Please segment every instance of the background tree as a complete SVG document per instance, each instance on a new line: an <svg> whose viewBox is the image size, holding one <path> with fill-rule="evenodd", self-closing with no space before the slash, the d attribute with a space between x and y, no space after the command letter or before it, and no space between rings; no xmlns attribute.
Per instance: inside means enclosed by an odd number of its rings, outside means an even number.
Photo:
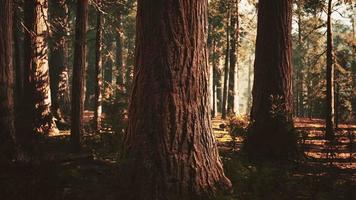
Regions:
<svg viewBox="0 0 356 200"><path fill-rule="evenodd" d="M239 28L239 1L237 0L232 0L230 3L231 10L230 25L230 31L231 37L230 35L231 40L230 45L231 47L230 52L230 56L229 81L228 98L228 102L227 109L229 114L237 114L238 108L237 110L238 104L236 100L237 100L237 76L238 68L237 64L238 54L238 50L239 42L238 44Z"/></svg>
<svg viewBox="0 0 356 200"><path fill-rule="evenodd" d="M74 45L75 47L74 54L73 74L72 89L72 97L71 128L71 141L74 149L79 150L81 143L81 137L83 133L83 120L84 104L85 84L84 86L85 78L86 54L86 42L88 14L88 0L78 0L77 3L76 21L75 36L75 40Z"/></svg>
<svg viewBox="0 0 356 200"><path fill-rule="evenodd" d="M291 39L292 11L292 0L277 0L272 3L266 0L260 0L258 4L258 20L255 63L254 70L253 101L251 113L251 125L246 143L246 148L251 155L262 158L270 158L287 159L295 153L296 143L294 139L292 115L293 106L292 97L292 77L291 52L292 48Z"/></svg>
<svg viewBox="0 0 356 200"><path fill-rule="evenodd" d="M101 9L100 11L101 1L97 0L98 7L97 16L97 24L96 31L97 29L96 38L96 53L95 74L96 79L95 84L95 101L94 120L94 124L95 130L100 130L101 125L102 103L102 81L103 83L102 76L102 67L103 69L102 63L103 35L103 17Z"/></svg>
<svg viewBox="0 0 356 200"><path fill-rule="evenodd" d="M50 13L49 17L49 21L51 25L50 52L49 62L50 66L51 87L52 103L52 114L56 117L58 121L64 122L65 115L68 116L70 108L69 93L69 69L68 65L69 61L69 49L68 44L69 24L69 10L68 5L66 0L54 0L49 2L49 9Z"/></svg>
<svg viewBox="0 0 356 200"><path fill-rule="evenodd" d="M155 199L212 198L217 188L226 189L230 187L230 182L224 175L216 144L211 132L210 121L210 107L208 97L208 72L206 48L207 24L207 1L199 1L183 0L177 1L169 0L155 1L139 0L138 4L137 25L137 48L134 84L131 99L128 130L126 135L124 144L125 158L124 173L128 176L124 186L128 187L128 192L132 199L140 199L144 198ZM132 192L137 190L142 192Z"/></svg>
<svg viewBox="0 0 356 200"><path fill-rule="evenodd" d="M334 86L335 88L334 82L335 76L334 59L333 44L332 23L331 15L332 13L332 0L328 0L327 11L327 44L326 57L327 61L326 70L326 138L330 140L334 138L335 132L334 134L335 122L335 92Z"/></svg>

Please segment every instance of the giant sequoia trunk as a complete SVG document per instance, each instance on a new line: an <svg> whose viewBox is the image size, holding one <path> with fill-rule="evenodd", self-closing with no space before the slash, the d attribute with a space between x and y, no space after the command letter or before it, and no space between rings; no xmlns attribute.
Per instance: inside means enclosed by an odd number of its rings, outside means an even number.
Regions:
<svg viewBox="0 0 356 200"><path fill-rule="evenodd" d="M48 54L48 25L47 20L48 2L45 0L25 0L25 24L26 28L25 47L25 54L24 71L25 75L24 88L24 98L22 98L22 106L24 106L24 115L22 119L24 124L23 128L25 128L22 133L34 132L32 133L51 134L56 134L58 130L55 125L53 116L51 112L51 95L49 75Z"/></svg>
<svg viewBox="0 0 356 200"><path fill-rule="evenodd" d="M95 74L95 101L94 120L94 124L95 130L99 130L101 126L102 103L102 81L103 83L102 76L102 67L103 69L102 62L102 53L103 43L102 45L103 39L103 28L102 26L103 22L103 18L102 14L100 10L98 10L97 13L97 25L96 30L97 28L96 39L96 53ZM96 1L100 4L100 0Z"/></svg>
<svg viewBox="0 0 356 200"><path fill-rule="evenodd" d="M50 19L52 30L52 39L50 57L50 70L52 102L52 111L57 120L64 120L64 114L68 116L70 108L69 110L70 105L69 98L69 86L68 63L68 42L66 36L68 32L69 26L68 28L69 22L68 18L69 16L67 2L64 0L54 0L49 2L50 4Z"/></svg>
<svg viewBox="0 0 356 200"><path fill-rule="evenodd" d="M326 79L326 138L330 140L334 138L335 116L335 107L334 86L334 69L333 40L332 35L331 24L332 0L328 0L327 24L327 48L326 52L327 56Z"/></svg>
<svg viewBox="0 0 356 200"><path fill-rule="evenodd" d="M291 52L291 30L292 8L292 0L276 0L272 2L268 0L260 0L258 6L258 22L256 48L256 54L254 70L253 101L251 116L252 125L246 143L247 150L250 154L257 157L286 158L295 153L295 143L293 131L292 112L293 103L292 94L292 82L291 75L292 71Z"/></svg>
<svg viewBox="0 0 356 200"><path fill-rule="evenodd" d="M12 0L0 0L0 66L0 159L1 161L4 155L7 158L11 158L11 156L14 152L14 138L15 134L14 119L14 106L13 89L14 85L13 80L12 45Z"/></svg>
<svg viewBox="0 0 356 200"><path fill-rule="evenodd" d="M75 45L74 56L73 73L72 90L71 123L71 142L74 150L78 150L81 145L81 137L83 130L83 124L84 102L84 93L85 95L84 87L85 77L86 55L86 34L87 30L88 10L88 0L77 0L77 11L75 33Z"/></svg>
<svg viewBox="0 0 356 200"><path fill-rule="evenodd" d="M238 105L237 104L237 70L237 57L238 43L239 25L238 16L239 12L238 8L238 0L233 0L231 3L231 11L230 26L231 42L230 47L231 45L230 54L230 61L229 76L229 80L228 101L227 109L229 114L236 114L237 112Z"/></svg>
<svg viewBox="0 0 356 200"><path fill-rule="evenodd" d="M128 179L124 179L123 186L128 191L124 199L206 199L211 198L217 189L228 189L231 184L224 174L216 143L211 130L210 107L208 85L207 44L207 0L138 0L137 27L137 47L135 75L129 115L129 123L124 143L124 173Z"/></svg>

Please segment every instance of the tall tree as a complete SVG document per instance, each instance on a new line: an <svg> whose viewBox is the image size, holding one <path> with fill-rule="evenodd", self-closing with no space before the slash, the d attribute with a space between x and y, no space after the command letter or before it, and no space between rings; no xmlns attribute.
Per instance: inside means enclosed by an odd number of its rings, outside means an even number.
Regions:
<svg viewBox="0 0 356 200"><path fill-rule="evenodd" d="M47 0L26 0L24 8L25 8L25 48L24 71L25 76L24 87L24 96L21 104L25 107L23 111L24 115L22 118L23 122L24 134L29 132L47 134L56 134L58 131L51 110L51 95L49 75L48 54L48 4Z"/></svg>
<svg viewBox="0 0 356 200"><path fill-rule="evenodd" d="M96 130L99 130L101 126L102 103L102 84L103 80L102 73L103 75L102 68L103 70L102 60L103 38L103 19L102 10L98 9L97 14L97 22L96 31L97 29L96 38L96 53L95 74L95 100L94 121L94 125ZM98 6L100 8L101 4L101 0L97 0Z"/></svg>
<svg viewBox="0 0 356 200"><path fill-rule="evenodd" d="M229 73L229 69L230 51L230 11L228 8L228 14L226 25L226 46L225 59L224 74L223 89L222 108L222 119L226 119L227 111L227 101L229 88L228 87Z"/></svg>
<svg viewBox="0 0 356 200"><path fill-rule="evenodd" d="M327 11L327 47L326 54L327 58L326 75L326 138L330 140L334 138L335 118L335 106L334 85L334 61L333 44L332 23L331 15L332 13L332 0L328 0Z"/></svg>
<svg viewBox="0 0 356 200"><path fill-rule="evenodd" d="M68 65L68 61L69 53L67 36L69 27L69 11L68 6L66 0L54 0L49 2L50 4L50 20L52 29L51 30L52 35L51 39L50 58L49 62L50 66L51 89L52 109L53 115L60 121L64 121L64 114L69 114L68 111L70 106L69 97L69 82Z"/></svg>
<svg viewBox="0 0 356 200"><path fill-rule="evenodd" d="M75 48L74 53L73 76L72 87L72 91L71 122L71 140L74 150L79 150L81 146L81 136L83 132L83 124L84 102L84 98L85 92L84 90L86 58L86 38L87 32L88 10L88 0L77 0L77 4L75 34L75 40L74 44Z"/></svg>
<svg viewBox="0 0 356 200"><path fill-rule="evenodd" d="M125 183L128 199L210 199L217 189L225 189L230 188L231 184L224 174L216 143L212 134L210 114L210 105L208 93L207 37L207 0L138 0L137 24L136 65L134 72L134 83L129 111L129 123L124 143L124 161L123 172L126 176Z"/></svg>
<svg viewBox="0 0 356 200"><path fill-rule="evenodd" d="M122 87L124 86L125 82L125 69L123 61L123 34L122 19L123 5L122 7L120 4L119 9L117 9L117 16L116 39L116 62L118 74L117 79L117 84L118 84Z"/></svg>
<svg viewBox="0 0 356 200"><path fill-rule="evenodd" d="M3 156L9 157L14 151L14 140L15 136L14 117L14 107L13 88L14 84L13 75L13 71L12 36L12 0L0 0L0 66L0 130L0 160Z"/></svg>
<svg viewBox="0 0 356 200"><path fill-rule="evenodd" d="M230 7L231 11L230 24L230 35L231 33L230 41L231 39L230 46L231 46L230 53L230 61L229 76L229 80L228 101L227 109L229 114L236 114L238 105L236 105L237 96L237 84L236 86L237 78L237 55L238 47L239 25L239 21L238 17L239 13L239 5L238 0L232 0L231 3Z"/></svg>
<svg viewBox="0 0 356 200"><path fill-rule="evenodd" d="M294 139L292 115L293 100L292 97L292 85L291 46L292 0L277 0L272 2L268 0L260 0L258 4L258 21L255 62L254 69L253 102L251 113L251 118L252 124L246 142L246 147L249 153L253 156L264 158L286 158L295 153L296 144Z"/></svg>

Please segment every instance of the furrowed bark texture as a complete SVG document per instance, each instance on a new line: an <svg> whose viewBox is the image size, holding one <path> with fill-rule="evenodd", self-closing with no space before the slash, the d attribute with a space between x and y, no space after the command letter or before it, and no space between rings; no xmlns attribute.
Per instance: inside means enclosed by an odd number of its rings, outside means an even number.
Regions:
<svg viewBox="0 0 356 200"><path fill-rule="evenodd" d="M22 106L24 106L24 115L23 119L26 129L24 132L30 132L44 134L54 134L58 133L51 110L51 95L49 75L48 54L48 17L47 19L48 3L46 0L29 0L25 2L25 46L25 54L24 71L25 75L24 88L25 88Z"/></svg>
<svg viewBox="0 0 356 200"><path fill-rule="evenodd" d="M81 142L81 136L83 132L83 120L84 104L85 84L85 75L86 53L86 34L87 30L88 10L88 0L77 0L77 11L75 37L75 43L73 71L72 95L71 118L71 141L74 149L79 149Z"/></svg>
<svg viewBox="0 0 356 200"><path fill-rule="evenodd" d="M252 126L248 136L246 145L249 152L258 156L287 157L295 152L295 143L292 132L293 127L292 118L293 101L292 94L292 86L291 39L292 0L278 0L271 2L267 0L260 0L258 6L258 26L257 31L256 54L254 69L253 102L251 113Z"/></svg>
<svg viewBox="0 0 356 200"><path fill-rule="evenodd" d="M13 77L12 45L12 0L0 0L0 66L0 161L4 155L7 158L11 158L14 152L15 133L14 120L14 105L13 90L14 86Z"/></svg>
<svg viewBox="0 0 356 200"><path fill-rule="evenodd" d="M128 130L125 138L124 149L125 153L123 171L127 176L124 183L127 188L127 199L206 199L213 198L214 193L219 189L229 189L231 184L224 174L216 143L212 134L210 114L210 106L208 90L208 72L206 44L207 34L207 1L185 0L138 0L137 32L137 39L136 64L133 91L131 99Z"/></svg>

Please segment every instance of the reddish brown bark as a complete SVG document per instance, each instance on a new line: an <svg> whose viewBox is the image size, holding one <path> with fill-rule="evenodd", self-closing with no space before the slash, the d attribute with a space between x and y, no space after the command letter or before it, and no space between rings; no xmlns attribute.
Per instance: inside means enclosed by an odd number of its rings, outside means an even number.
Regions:
<svg viewBox="0 0 356 200"><path fill-rule="evenodd" d="M292 90L292 85L291 38L292 0L276 0L272 2L267 0L260 0L258 6L258 22L256 48L256 55L254 69L253 102L251 113L251 117L252 125L246 143L247 150L253 155L264 157L271 157L286 158L295 153L295 143L293 131L292 114L293 105Z"/></svg>
<svg viewBox="0 0 356 200"><path fill-rule="evenodd" d="M210 106L208 90L208 72L206 44L207 32L207 0L138 0L137 27L137 43L135 76L129 115L129 123L124 143L123 174L125 174L123 185L127 191L125 199L209 199L213 197L217 189L229 189L231 184L224 174L216 143L212 133L210 114Z"/></svg>
<svg viewBox="0 0 356 200"><path fill-rule="evenodd" d="M13 77L12 44L12 0L0 0L0 66L0 161L3 157L10 158L14 152L15 133L14 120L14 104L13 91L14 83Z"/></svg>
<svg viewBox="0 0 356 200"><path fill-rule="evenodd" d="M84 101L84 96L85 92L84 90L86 58L86 34L87 30L88 10L88 0L77 0L77 11L75 37L74 63L73 66L72 97L71 116L71 140L73 148L76 150L80 149L81 143L81 136L83 132L83 123Z"/></svg>

